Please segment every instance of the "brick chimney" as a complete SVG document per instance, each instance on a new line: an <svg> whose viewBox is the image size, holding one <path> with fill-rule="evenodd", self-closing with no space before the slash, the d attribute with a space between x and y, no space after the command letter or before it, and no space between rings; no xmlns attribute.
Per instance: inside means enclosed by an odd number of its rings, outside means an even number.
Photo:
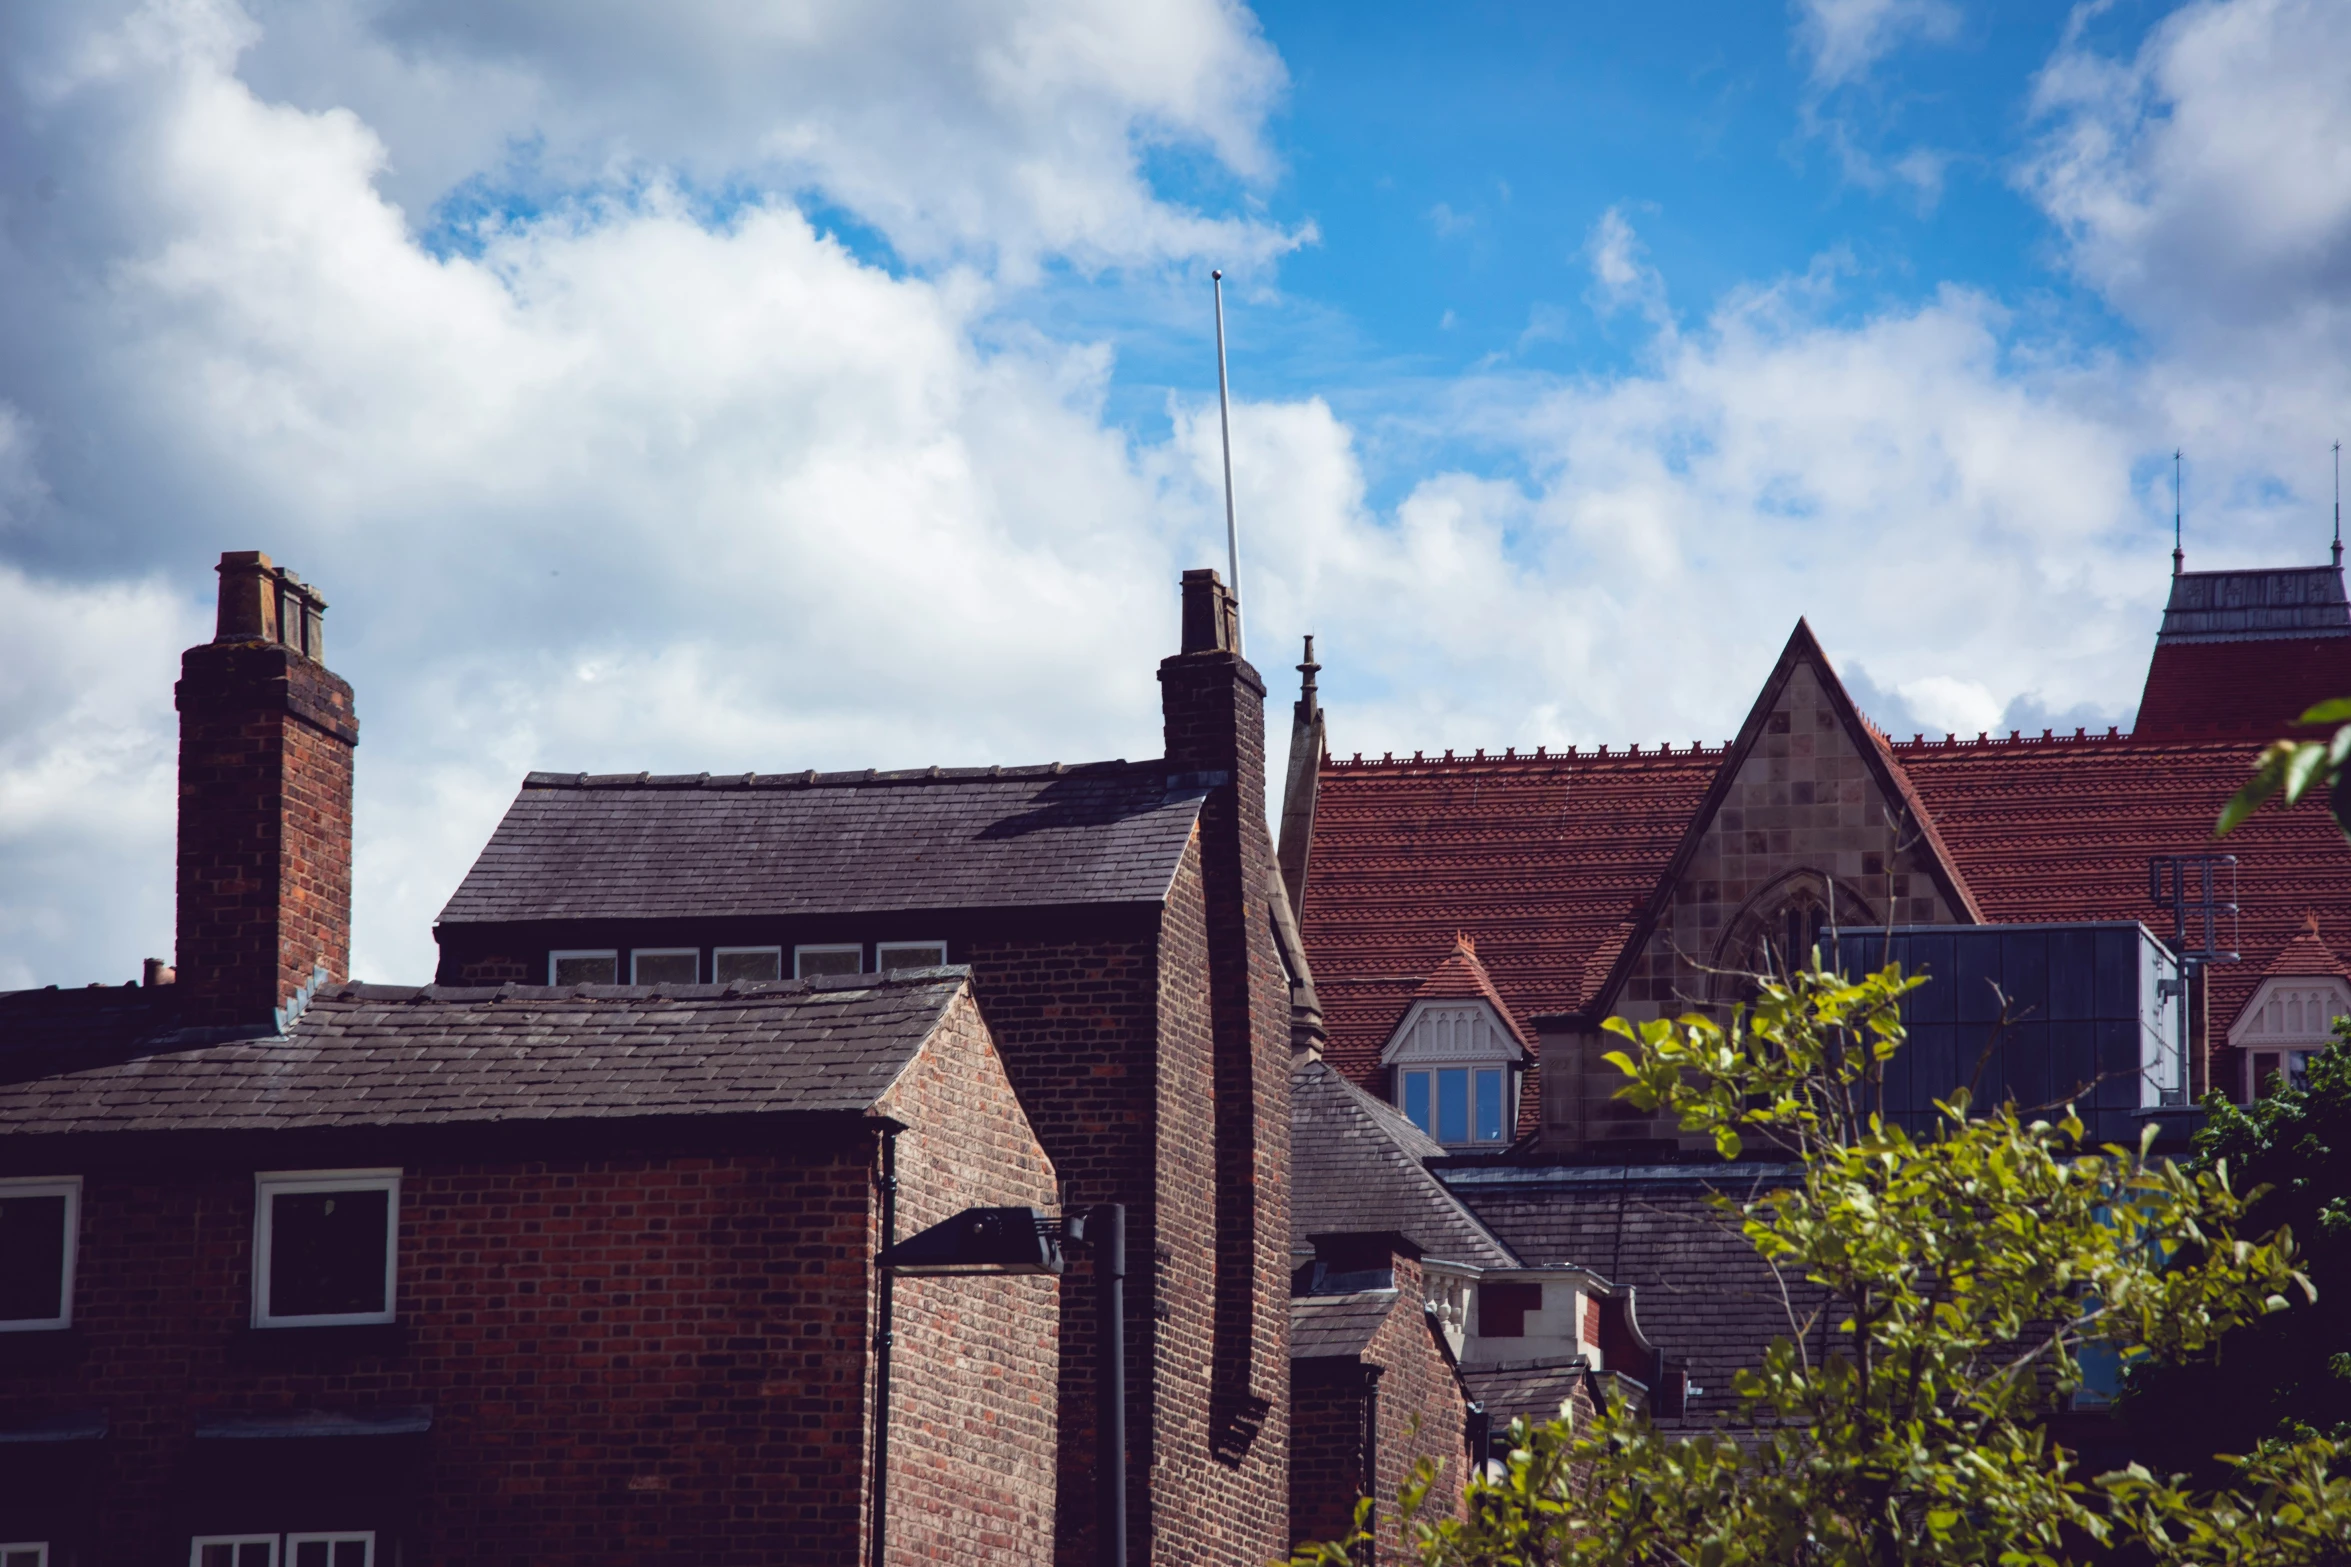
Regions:
<svg viewBox="0 0 2351 1567"><path fill-rule="evenodd" d="M260 1028L282 1024L282 1012L323 971L328 983L348 977L351 876L353 755L358 736L352 688L323 665L323 596L260 552L222 554L215 640L186 650L175 696L180 719L176 974L182 1021L191 1025Z"/></svg>
<svg viewBox="0 0 2351 1567"><path fill-rule="evenodd" d="M1161 663L1166 760L1170 773L1208 787L1200 822L1200 851L1207 923L1215 1106L1215 1319L1211 1369L1212 1447L1221 1462L1240 1472L1267 1463L1276 1477L1286 1473L1288 1234L1290 990L1275 942L1271 900L1282 895L1266 813L1263 681L1238 652L1238 604L1212 569L1182 574L1182 650Z"/></svg>

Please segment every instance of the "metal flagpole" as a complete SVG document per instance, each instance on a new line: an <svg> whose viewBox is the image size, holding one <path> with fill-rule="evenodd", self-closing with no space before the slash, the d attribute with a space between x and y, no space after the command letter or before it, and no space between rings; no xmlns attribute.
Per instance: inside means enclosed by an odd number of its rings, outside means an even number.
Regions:
<svg viewBox="0 0 2351 1567"><path fill-rule="evenodd" d="M1220 427L1223 451L1223 468L1228 535L1228 562L1231 590L1235 604L1235 653L1243 652L1240 570L1238 563L1238 542L1232 473L1229 421L1229 395L1221 289L1221 269L1212 271L1212 285L1214 291L1220 402Z"/></svg>

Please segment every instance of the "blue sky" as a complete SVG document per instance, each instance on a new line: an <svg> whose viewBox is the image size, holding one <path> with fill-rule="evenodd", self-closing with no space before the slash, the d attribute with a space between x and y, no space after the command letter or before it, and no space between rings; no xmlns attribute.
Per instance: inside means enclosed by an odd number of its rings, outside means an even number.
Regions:
<svg viewBox="0 0 2351 1567"><path fill-rule="evenodd" d="M1237 5L1230 0L673 0L27 0L0 10L0 984L123 978L170 947L175 659L207 626L218 552L260 546L327 592L335 665L360 691L356 969L395 981L430 973L430 921L529 768L683 771L1018 762L1156 753L1155 661L1174 643L1176 573L1224 555L1207 272L1228 271L1250 649L1282 688L1300 635L1316 634L1338 751L1721 740L1802 615L1872 716L1897 733L2128 722L2166 585L2170 451L2186 448L2192 566L2323 560L2329 447L2351 416L2351 16L2334 0L2028 5L1959 0L1548 6Z"/></svg>
<svg viewBox="0 0 2351 1567"><path fill-rule="evenodd" d="M1254 197L1273 221L1316 234L1234 302L1234 371L1257 396L1323 396L1348 417L1406 422L1430 386L1479 371L1564 376L1619 373L1638 366L1649 342L1640 322L1600 319L1588 306L1593 229L1612 208L1630 218L1678 316L1701 319L1716 300L1766 279L1832 268L1841 286L1822 319L1847 321L1925 299L1954 282L1982 289L2081 346L2131 351L2136 334L2064 271L2059 236L2014 178L2030 142L2032 80L2068 30L2068 13L2045 3L1954 8L1946 25L1894 37L1863 79L1822 80L1806 37L1774 7L1684 3L1574 6L1266 5L1256 15L1289 72L1290 92L1269 126L1282 174ZM1075 279L1038 309L1112 336L1120 351L1114 408L1140 434L1164 432L1167 392L1198 389L1209 339L1172 330L1163 300L1137 318L1127 278ZM1199 158L1175 156L1154 170L1168 199L1215 205L1249 197ZM2133 4L2084 19L2084 40L2127 55L2165 10ZM1398 500L1432 455L1409 441L1374 493ZM1441 460L1490 464L1497 454L1441 447Z"/></svg>

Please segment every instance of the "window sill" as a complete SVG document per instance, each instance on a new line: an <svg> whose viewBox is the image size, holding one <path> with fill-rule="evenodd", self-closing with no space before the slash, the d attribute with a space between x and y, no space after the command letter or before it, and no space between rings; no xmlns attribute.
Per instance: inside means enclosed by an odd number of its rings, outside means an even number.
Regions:
<svg viewBox="0 0 2351 1567"><path fill-rule="evenodd" d="M232 1362L251 1365L275 1365L346 1362L365 1358L394 1357L404 1354L408 1346L408 1328L404 1322L382 1324L320 1326L246 1327L237 1331L231 1340L229 1356Z"/></svg>
<svg viewBox="0 0 2351 1567"><path fill-rule="evenodd" d="M0 1333L0 1372L39 1372L78 1366L87 1354L87 1343L80 1331L71 1325L57 1328L14 1330Z"/></svg>

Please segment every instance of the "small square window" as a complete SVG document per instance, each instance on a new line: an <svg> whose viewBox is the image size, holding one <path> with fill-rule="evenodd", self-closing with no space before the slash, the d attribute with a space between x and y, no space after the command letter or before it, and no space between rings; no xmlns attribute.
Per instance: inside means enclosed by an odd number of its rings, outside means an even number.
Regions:
<svg viewBox="0 0 2351 1567"><path fill-rule="evenodd" d="M192 1541L191 1567L277 1567L278 1535L222 1535L197 1537Z"/></svg>
<svg viewBox="0 0 2351 1567"><path fill-rule="evenodd" d="M643 949L632 952L632 985L691 985L699 982L700 956L698 949Z"/></svg>
<svg viewBox="0 0 2351 1567"><path fill-rule="evenodd" d="M48 1567L49 1549L47 1542L9 1542L0 1544L0 1567Z"/></svg>
<svg viewBox="0 0 2351 1567"><path fill-rule="evenodd" d="M289 1534L286 1538L287 1567L372 1567L374 1535L371 1531L329 1533Z"/></svg>
<svg viewBox="0 0 2351 1567"><path fill-rule="evenodd" d="M821 975L852 975L864 972L862 945L803 945L795 948L795 977L804 978Z"/></svg>
<svg viewBox="0 0 2351 1567"><path fill-rule="evenodd" d="M945 942L914 942L910 943L884 943L877 946L876 969L883 972L894 970L943 966L947 961Z"/></svg>
<svg viewBox="0 0 2351 1567"><path fill-rule="evenodd" d="M253 1322L255 1327L351 1325L394 1321L398 1171L327 1171L258 1174Z"/></svg>
<svg viewBox="0 0 2351 1567"><path fill-rule="evenodd" d="M549 954L549 983L556 986L591 985L612 985L618 983L618 953L612 950L596 951L554 951Z"/></svg>
<svg viewBox="0 0 2351 1567"><path fill-rule="evenodd" d="M775 981L782 979L782 951L780 947L721 947L714 950L714 977L717 983Z"/></svg>
<svg viewBox="0 0 2351 1567"><path fill-rule="evenodd" d="M70 1327L78 1233L79 1177L0 1181L0 1331L34 1331Z"/></svg>

